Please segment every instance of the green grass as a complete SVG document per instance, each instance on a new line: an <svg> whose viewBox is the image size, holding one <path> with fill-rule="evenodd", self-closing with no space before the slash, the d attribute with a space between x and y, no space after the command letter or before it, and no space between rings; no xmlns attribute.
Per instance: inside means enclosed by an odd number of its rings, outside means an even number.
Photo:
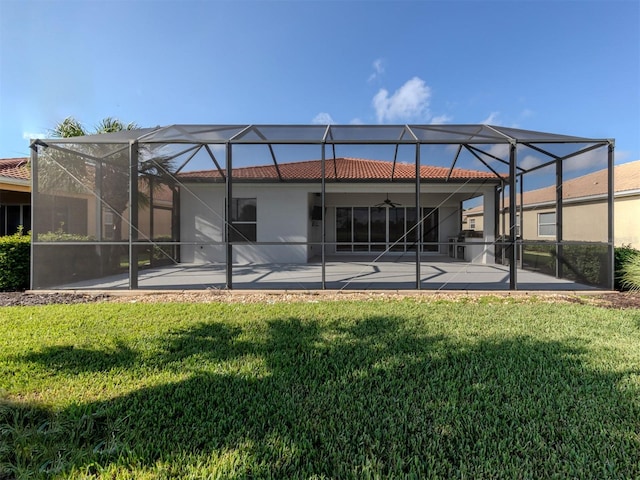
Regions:
<svg viewBox="0 0 640 480"><path fill-rule="evenodd" d="M2 308L0 312L0 478L518 478L640 478L640 311L609 310L594 306L494 298L454 302L413 300L258 304L107 304Z"/></svg>

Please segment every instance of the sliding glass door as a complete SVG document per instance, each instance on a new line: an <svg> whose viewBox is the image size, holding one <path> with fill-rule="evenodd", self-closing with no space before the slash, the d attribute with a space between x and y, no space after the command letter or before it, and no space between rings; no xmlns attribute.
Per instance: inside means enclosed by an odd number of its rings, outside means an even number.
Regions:
<svg viewBox="0 0 640 480"><path fill-rule="evenodd" d="M437 252L439 239L438 220L438 208L422 208L420 227L417 224L416 207L336 207L336 252L380 252L384 251L399 252L415 251L418 243L418 228L422 228L422 242L421 251Z"/></svg>

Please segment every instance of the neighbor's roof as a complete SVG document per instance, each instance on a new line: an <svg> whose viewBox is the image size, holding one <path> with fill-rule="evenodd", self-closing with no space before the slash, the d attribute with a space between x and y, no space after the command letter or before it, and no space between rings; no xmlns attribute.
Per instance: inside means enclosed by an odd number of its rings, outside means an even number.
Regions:
<svg viewBox="0 0 640 480"><path fill-rule="evenodd" d="M333 181L339 180L346 181L371 181L410 180L415 179L415 165L396 162L351 158L337 158L325 160L325 179ZM291 181L320 181L322 177L322 160L312 160L279 164L277 168L273 165L267 165L237 168L232 170L232 176L233 180L272 181L284 180ZM420 166L421 179L426 181L497 180L496 176L491 172L461 169L450 169L445 167L429 166ZM182 173L178 176L182 180L202 181L221 181L226 174L225 170L202 170Z"/></svg>
<svg viewBox="0 0 640 480"><path fill-rule="evenodd" d="M568 201L581 199L587 201L591 199L601 198L607 194L607 169L604 169L569 180L563 183L563 199ZM614 167L614 192L618 195L636 193L640 194L640 160L632 162L621 164ZM523 193L523 205L527 206L551 203L555 202L555 185ZM465 211L465 215L481 214L483 209L481 205ZM505 198L505 207L509 206L509 201ZM516 202L520 203L520 198L518 194Z"/></svg>
<svg viewBox="0 0 640 480"><path fill-rule="evenodd" d="M601 197L607 194L607 169L604 169L565 181L562 186L563 200L570 200L582 199L587 200L597 197ZM640 161L636 161L619 165L614 167L614 192L618 194L629 191L640 190ZM555 186L552 186L523 193L523 205L532 205L551 202L555 202Z"/></svg>
<svg viewBox="0 0 640 480"><path fill-rule="evenodd" d="M26 158L9 158L7 159L0 159L0 177L7 179L30 181L30 169L28 165L30 159Z"/></svg>

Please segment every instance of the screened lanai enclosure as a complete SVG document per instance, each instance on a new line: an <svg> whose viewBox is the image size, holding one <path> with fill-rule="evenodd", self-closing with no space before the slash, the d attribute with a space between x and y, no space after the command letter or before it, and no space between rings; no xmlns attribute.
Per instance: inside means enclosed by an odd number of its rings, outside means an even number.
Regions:
<svg viewBox="0 0 640 480"><path fill-rule="evenodd" d="M481 125L177 125L79 137L32 140L32 289L266 289L289 290L348 289L577 290L613 287L613 141Z"/></svg>

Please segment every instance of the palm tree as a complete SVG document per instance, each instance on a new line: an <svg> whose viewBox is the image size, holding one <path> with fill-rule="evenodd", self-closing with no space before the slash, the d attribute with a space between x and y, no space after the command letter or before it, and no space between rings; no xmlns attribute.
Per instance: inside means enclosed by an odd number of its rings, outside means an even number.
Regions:
<svg viewBox="0 0 640 480"><path fill-rule="evenodd" d="M96 162L95 167L88 169L86 164L80 157L73 161L66 160L65 167L68 179L65 183L74 182L95 187L99 184L98 192L101 200L113 213L114 218L113 231L109 234L111 240L117 241L122 239L122 222L123 214L128 206L129 166L128 156L126 152L120 152L107 158L101 162ZM57 124L51 132L51 136L58 138L70 138L95 134L113 133L125 130L132 130L138 128L135 123L123 124L120 120L110 117L104 118L95 128L93 132L89 132L78 120L70 116ZM56 182L60 187L60 178ZM77 190L77 186L71 187Z"/></svg>
<svg viewBox="0 0 640 480"><path fill-rule="evenodd" d="M45 183L70 191L89 190L98 195L102 204L113 213L113 230L106 236L113 241L121 241L123 236L122 223L125 212L129 206L130 165L128 151L120 148L105 157L103 152L97 153L95 144L87 147L93 160L87 161L83 160L82 155L68 155L64 162L64 169L57 168L59 175L54 175ZM138 164L138 185L137 206L150 206L150 196L153 189L170 188L173 192L177 191L173 177L173 159L154 154L144 147L138 156L151 159ZM74 117L67 117L55 126L50 133L53 138L70 138L87 135L112 133L140 128L134 123L125 124L116 118L106 117L90 132ZM57 160L58 168L61 162ZM99 157L103 160L94 160Z"/></svg>
<svg viewBox="0 0 640 480"><path fill-rule="evenodd" d="M94 134L111 133L126 130L133 130L139 128L134 122L125 125L118 119L111 117L105 117L95 128L93 132L89 132L80 122L73 117L69 116L55 126L50 132L51 136L57 138L69 138Z"/></svg>

